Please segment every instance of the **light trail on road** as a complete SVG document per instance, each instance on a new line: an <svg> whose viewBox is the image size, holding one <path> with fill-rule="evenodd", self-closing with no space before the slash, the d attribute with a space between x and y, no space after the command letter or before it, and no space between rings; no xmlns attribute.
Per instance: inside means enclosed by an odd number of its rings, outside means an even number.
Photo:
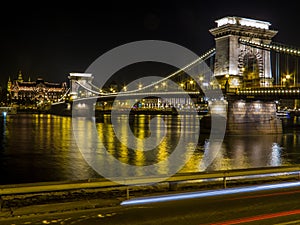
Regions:
<svg viewBox="0 0 300 225"><path fill-rule="evenodd" d="M283 188L287 188L300 186L300 182L298 181L296 182L291 182L275 184L263 185L251 186L245 187L231 188L219 190L207 191L202 191L185 193L175 194L165 195L150 197L135 198L121 202L121 205L125 206L128 205L142 204L153 203L164 202L168 201L181 200L195 198L199 198L215 196L221 195L236 194L249 192L269 190Z"/></svg>

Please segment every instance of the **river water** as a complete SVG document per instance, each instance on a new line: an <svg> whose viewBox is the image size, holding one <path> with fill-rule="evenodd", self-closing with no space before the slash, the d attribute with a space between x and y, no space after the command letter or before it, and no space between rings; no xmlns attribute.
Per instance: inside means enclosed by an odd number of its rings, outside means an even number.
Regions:
<svg viewBox="0 0 300 225"><path fill-rule="evenodd" d="M75 136L73 129L72 118L46 114L18 114L16 115L9 115L5 118L0 117L0 184L13 184L39 182L54 181L81 180L102 177L97 169L86 161L86 154L79 148L82 142L88 141L79 137L89 137L91 128L96 130L106 151L121 163L141 167L149 165L154 165L153 169L156 175L164 172L169 169L167 164L155 164L168 158L177 146L181 138L193 136L193 126L197 125L192 118L185 120L185 126L181 127L180 116L161 115L156 121L155 130L150 130L149 125L153 116L139 115L128 117L120 115L117 119L117 126L120 131L119 139L115 134L109 115L105 115L93 121L85 121L83 129L77 131ZM186 160L178 172L195 172L207 170L221 170L296 165L300 164L300 121L299 118L283 119L284 127L284 133L275 135L225 135L220 147L211 159L213 147L208 135L200 134L196 144L187 142L184 146L186 153L181 155ZM150 151L135 151L128 147L131 133L142 141L152 135L161 136L162 128L166 129L164 138L153 144L158 147ZM128 176L128 171L122 170L118 171L104 159L100 157L107 171L111 171L113 175ZM137 141L135 148L140 149L145 148L144 142ZM97 149L98 143L92 147ZM159 124L163 121L163 125Z"/></svg>

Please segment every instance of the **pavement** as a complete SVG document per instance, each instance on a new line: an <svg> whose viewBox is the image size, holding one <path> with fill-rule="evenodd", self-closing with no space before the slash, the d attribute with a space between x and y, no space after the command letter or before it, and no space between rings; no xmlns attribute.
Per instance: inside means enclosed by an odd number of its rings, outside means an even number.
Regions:
<svg viewBox="0 0 300 225"><path fill-rule="evenodd" d="M61 203L54 203L37 205L33 205L16 208L5 208L0 211L0 220L9 218L25 216L29 216L43 214L64 212L76 210L81 210L101 208L107 207L111 207L115 206L120 205L121 199L91 199L87 200L73 201Z"/></svg>

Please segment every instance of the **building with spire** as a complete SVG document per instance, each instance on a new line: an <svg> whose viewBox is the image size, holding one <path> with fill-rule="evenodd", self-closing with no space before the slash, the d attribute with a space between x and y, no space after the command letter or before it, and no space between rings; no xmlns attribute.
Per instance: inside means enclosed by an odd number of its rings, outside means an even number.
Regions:
<svg viewBox="0 0 300 225"><path fill-rule="evenodd" d="M9 75L9 79L7 83L7 90L10 94L11 90L12 82L10 77Z"/></svg>
<svg viewBox="0 0 300 225"><path fill-rule="evenodd" d="M19 82L23 82L23 79L21 70L19 70L18 77L17 81Z"/></svg>
<svg viewBox="0 0 300 225"><path fill-rule="evenodd" d="M35 106L47 103L54 102L58 101L65 93L67 89L67 85L66 82L60 83L49 82L45 81L42 77L37 78L35 81L31 81L30 78L26 81L24 81L23 75L21 70L19 70L17 79L11 81L10 76L7 85L7 89L10 95L12 103L20 106L25 105Z"/></svg>

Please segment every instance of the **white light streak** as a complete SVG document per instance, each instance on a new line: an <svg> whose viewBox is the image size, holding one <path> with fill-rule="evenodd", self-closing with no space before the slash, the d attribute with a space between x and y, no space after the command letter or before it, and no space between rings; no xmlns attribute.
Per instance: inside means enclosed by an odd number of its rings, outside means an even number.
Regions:
<svg viewBox="0 0 300 225"><path fill-rule="evenodd" d="M233 194L251 192L269 190L283 188L288 188L300 186L300 182L296 181L298 182L291 182L275 184L263 185L252 186L235 188L231 188L219 190L207 191L203 191L187 193L175 194L166 195L151 197L137 198L123 201L121 204L122 206L131 205L142 204L146 204L162 202L178 200L181 200L195 198L200 198L214 196Z"/></svg>

